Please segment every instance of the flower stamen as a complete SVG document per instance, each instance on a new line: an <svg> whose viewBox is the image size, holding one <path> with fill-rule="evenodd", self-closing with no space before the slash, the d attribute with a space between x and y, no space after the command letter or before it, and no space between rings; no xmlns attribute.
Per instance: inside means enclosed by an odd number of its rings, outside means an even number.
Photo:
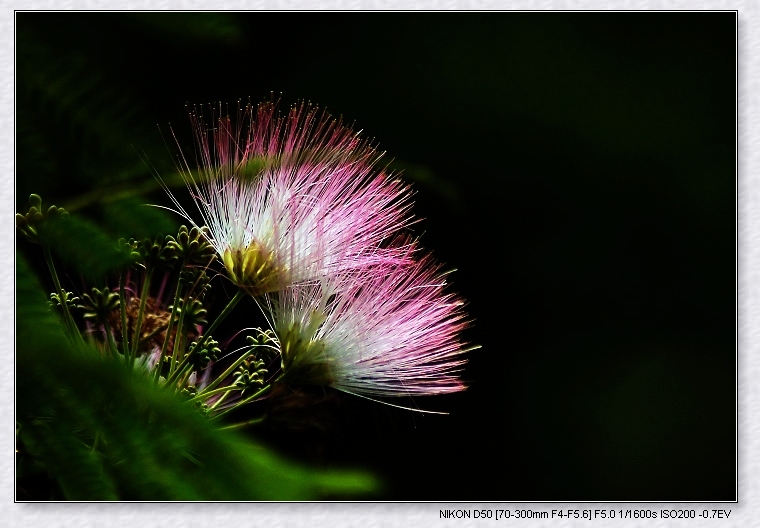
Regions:
<svg viewBox="0 0 760 528"><path fill-rule="evenodd" d="M274 253L268 250L254 240L244 249L225 249L223 256L223 262L231 280L238 285L253 295L257 295L278 290L286 273L284 267L277 265Z"/></svg>

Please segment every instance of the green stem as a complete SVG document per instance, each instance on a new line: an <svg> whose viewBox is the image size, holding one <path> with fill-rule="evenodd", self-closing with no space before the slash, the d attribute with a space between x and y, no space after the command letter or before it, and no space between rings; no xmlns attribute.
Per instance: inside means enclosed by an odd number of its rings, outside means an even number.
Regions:
<svg viewBox="0 0 760 528"><path fill-rule="evenodd" d="M228 390L210 407L209 411L214 411L229 395L232 391L233 390Z"/></svg>
<svg viewBox="0 0 760 528"><path fill-rule="evenodd" d="M263 417L256 418L248 421L230 425L228 426L217 428L220 430L231 430L243 428L250 425L256 425L262 423L266 418L266 416L261 416Z"/></svg>
<svg viewBox="0 0 760 528"><path fill-rule="evenodd" d="M179 378L183 374L187 367L190 358L190 354L183 359L183 360L177 368L177 370L167 378L166 386L168 386Z"/></svg>
<svg viewBox="0 0 760 528"><path fill-rule="evenodd" d="M113 333L107 320L104 323L104 328L106 333L109 352L110 352L113 358L116 358L118 353L114 338Z"/></svg>
<svg viewBox="0 0 760 528"><path fill-rule="evenodd" d="M243 298L245 294L242 290L239 289L228 304L215 320L204 333L195 350L200 350L205 343L205 342L212 334L218 326L234 308L239 301Z"/></svg>
<svg viewBox="0 0 760 528"><path fill-rule="evenodd" d="M149 293L150 283L153 269L147 268L145 277L141 294L140 303L135 326L134 340L132 344L132 349L129 356L129 362L131 368L137 355L140 333L143 321L145 307Z"/></svg>
<svg viewBox="0 0 760 528"><path fill-rule="evenodd" d="M49 248L47 246L43 246L43 254L53 280L63 313L64 324L72 336L75 334L83 341L81 334L78 331L68 308L68 305L66 301L66 295L60 283L52 258Z"/></svg>
<svg viewBox="0 0 760 528"><path fill-rule="evenodd" d="M169 374L169 378L177 371L175 370L180 368L186 364L186 357L184 357L184 340L185 332L183 331L184 327L184 317L186 312L184 308L187 304L187 300L185 300L182 307L179 310L179 316L177 324L177 329L175 337L171 364ZM181 362L180 367L177 367L177 362Z"/></svg>
<svg viewBox="0 0 760 528"><path fill-rule="evenodd" d="M200 350L212 333L242 298L245 294L242 290L238 290L228 304L211 325L203 334L195 348L196 351ZM176 359L180 351L177 345L177 340L175 340L175 348L172 357L172 368L168 379L167 384L176 379L184 366L188 362L190 355L183 358L176 371L173 371ZM182 329L183 317L185 310L180 311L180 320L178 323L178 329Z"/></svg>
<svg viewBox="0 0 760 528"><path fill-rule="evenodd" d="M179 385L180 388L184 387L189 377L192 373L192 368L186 371Z"/></svg>
<svg viewBox="0 0 760 528"><path fill-rule="evenodd" d="M247 358L253 354L254 349L250 348L247 352L243 353L231 366L206 387L205 387L203 391L198 394L198 396L201 396L212 390L231 374L233 373L236 368L242 364L245 360Z"/></svg>
<svg viewBox="0 0 760 528"><path fill-rule="evenodd" d="M215 421L220 419L224 416L244 405L267 393L272 389L272 385L267 385L249 397L242 400L233 406L218 414L211 419L211 420Z"/></svg>
<svg viewBox="0 0 760 528"><path fill-rule="evenodd" d="M122 328L122 348L125 361L128 356L129 352L128 329L127 323L126 308L125 279L125 273L122 269L119 279L119 299Z"/></svg>
<svg viewBox="0 0 760 528"><path fill-rule="evenodd" d="M156 370L155 377L156 383L160 379L160 375L168 347L168 345L173 327L175 315L177 311L179 301L181 294L182 286L181 282L178 281L169 321L161 351L158 367ZM173 351L173 355L177 353L177 339L175 336L175 346ZM179 329L176 334L179 335Z"/></svg>
<svg viewBox="0 0 760 528"><path fill-rule="evenodd" d="M236 390L234 389L240 390L240 388L233 385L229 385L224 387L209 391L206 391L198 394L188 401L188 403L194 403L205 399L216 394L227 391Z"/></svg>
<svg viewBox="0 0 760 528"><path fill-rule="evenodd" d="M172 311L172 317L169 323L173 323L174 315L179 309L179 316L177 326L177 330L173 347L172 359L168 376L172 375L177 367L177 361L183 361L184 357L184 341L188 333L184 329L184 318L186 311L186 307L189 306L194 299L190 295L198 285L203 277L199 275L194 284L189 287L187 298L183 299L182 306L179 308L180 294L180 289L181 283L178 284Z"/></svg>

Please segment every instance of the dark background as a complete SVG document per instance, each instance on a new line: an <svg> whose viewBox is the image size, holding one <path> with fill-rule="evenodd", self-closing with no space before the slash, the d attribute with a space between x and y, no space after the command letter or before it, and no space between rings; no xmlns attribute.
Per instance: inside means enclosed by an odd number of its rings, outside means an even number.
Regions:
<svg viewBox="0 0 760 528"><path fill-rule="evenodd" d="M567 500L735 500L735 313L735 136L736 14L729 13L401 13L17 13L16 42L17 211L25 211L30 192L97 221L117 237L175 230L180 220L163 214L148 226L129 224L130 209L141 203L169 204L142 160L146 158L160 175L174 170L169 122L186 148L193 148L184 103L258 101L282 91L283 107L304 98L320 105L372 136L414 187L423 245L453 269L452 287L467 299L473 322L465 337L483 348L470 354L464 377L471 387L460 395L391 402L451 413L447 416L418 414L335 393L293 388L296 394L271 400L272 422L256 434L281 451L321 467L366 467L385 480L382 500ZM225 322L231 331L242 319Z"/></svg>

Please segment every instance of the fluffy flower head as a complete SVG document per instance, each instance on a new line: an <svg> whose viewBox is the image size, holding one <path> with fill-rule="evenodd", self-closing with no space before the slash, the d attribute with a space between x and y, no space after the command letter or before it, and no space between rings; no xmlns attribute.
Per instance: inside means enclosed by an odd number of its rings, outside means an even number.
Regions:
<svg viewBox="0 0 760 528"><path fill-rule="evenodd" d="M467 325L460 300L454 295L445 293L445 277L428 257L410 265L383 265L359 273L351 272L339 278L295 286L281 293L272 301L273 325L280 343L284 380L325 385L350 393L366 396L397 396L441 394L463 390L464 386L456 375L465 361L461 358L465 348L459 337L461 330Z"/></svg>
<svg viewBox="0 0 760 528"><path fill-rule="evenodd" d="M204 225L209 229L211 242L219 255L231 280L254 295L280 290L292 284L315 279L351 269L359 269L387 262L397 262L402 249L386 247L386 241L409 222L409 187L375 167L381 154L343 123L305 103L292 107L284 117L279 114L276 103L267 102L256 107L249 105L239 106L235 121L222 115L221 105L212 115L213 124L207 124L201 111L191 110L190 115L196 133L198 170L194 174L185 158L183 173ZM174 203L180 213L194 224L192 219L175 198Z"/></svg>

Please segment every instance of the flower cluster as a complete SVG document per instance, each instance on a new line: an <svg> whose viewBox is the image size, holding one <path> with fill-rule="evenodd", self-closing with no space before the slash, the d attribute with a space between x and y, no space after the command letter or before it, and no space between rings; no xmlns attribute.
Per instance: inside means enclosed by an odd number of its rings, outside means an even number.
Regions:
<svg viewBox="0 0 760 528"><path fill-rule="evenodd" d="M322 428L318 405L337 393L318 388L327 387L397 407L420 410L415 403L403 407L385 399L450 393L465 389L460 376L468 349L460 334L468 323L461 298L447 291L446 272L412 239L411 189L378 165L382 154L343 123L307 104L296 105L282 116L275 103L239 106L231 119L218 106L210 113L190 111L198 147L192 168L183 155L178 159L191 197L177 197L165 186L178 213L190 222L173 233L115 240L82 218L56 206L45 207L39 194L30 195L28 212L15 214L18 231L41 250L54 287L47 307L62 319L42 315L32 294L37 288L22 262L27 336L24 385L28 385L26 410L17 426L17 453L31 474L50 473L70 499L82 497L71 483L82 481L82 489L93 490L91 475L108 484L121 476L133 480L135 465L173 475L166 464L189 469L191 478L199 477L197 466L213 460L213 453L197 453L196 430L202 445L218 445L226 436L212 434L212 429L239 429L265 424ZM243 299L262 314L245 312L245 321L224 340L216 331ZM68 291L60 279L53 256L60 257L90 284ZM234 285L234 295L220 312L212 303L220 276ZM60 384L55 373L62 368L90 373L82 384ZM230 439L234 458L245 461L238 440ZM71 467L88 461L79 479L70 477ZM61 464L74 447L80 451L73 464ZM329 476L330 482L357 482L356 477ZM179 401L174 408L164 404L164 392ZM138 488L117 486L102 497ZM303 403L309 406L308 419L298 412ZM44 348L56 351L32 361ZM258 446L254 458L260 470L261 451ZM274 459L267 456L264 464L276 467ZM295 474L284 479L291 488ZM149 476L146 490L157 479Z"/></svg>
<svg viewBox="0 0 760 528"><path fill-rule="evenodd" d="M370 397L443 394L465 388L457 375L463 364L462 354L467 350L459 335L467 323L460 298L445 292L445 274L405 233L413 221L409 187L377 166L382 153L340 121L305 103L294 106L283 116L275 102L266 102L257 106L241 105L233 119L223 114L221 106L211 110L211 124L198 109L189 111L198 146L194 167L182 156L182 172L200 216L198 224L170 192L177 211L199 229L204 229L231 282L258 301L274 333L273 341L282 361L278 381L329 386L353 394Z"/></svg>

